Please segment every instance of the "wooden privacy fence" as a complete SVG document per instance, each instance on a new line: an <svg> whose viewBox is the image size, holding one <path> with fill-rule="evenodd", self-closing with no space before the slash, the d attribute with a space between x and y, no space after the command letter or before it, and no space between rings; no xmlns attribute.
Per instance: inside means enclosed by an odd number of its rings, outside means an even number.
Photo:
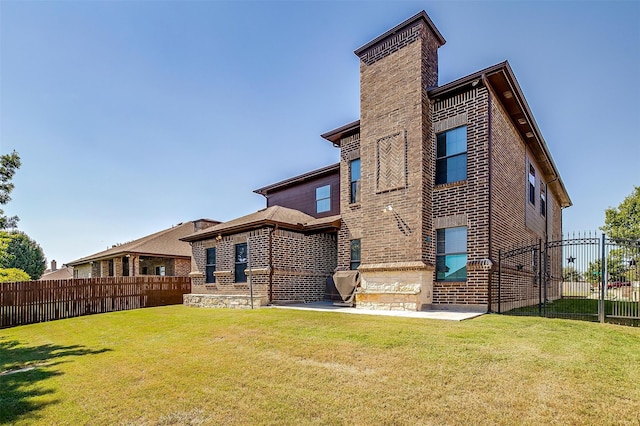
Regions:
<svg viewBox="0 0 640 426"><path fill-rule="evenodd" d="M93 314L175 304L182 304L183 295L191 291L190 277L138 276L140 277L118 277L77 279L0 283L0 328L1 328Z"/></svg>

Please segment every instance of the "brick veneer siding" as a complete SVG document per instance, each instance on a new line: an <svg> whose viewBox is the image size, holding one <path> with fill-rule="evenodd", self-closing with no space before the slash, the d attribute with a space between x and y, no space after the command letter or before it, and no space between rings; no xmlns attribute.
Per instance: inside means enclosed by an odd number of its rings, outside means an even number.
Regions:
<svg viewBox="0 0 640 426"><path fill-rule="evenodd" d="M301 233L265 227L257 230L223 237L219 240L213 239L197 241L192 244L193 258L198 271L192 271L192 293L227 296L240 295L250 295L249 283L252 283L254 296L267 300L272 297L271 302L300 301L309 302L322 300L325 290L326 281L336 268L337 250L336 236L324 233L308 235ZM234 272L235 245L247 242L249 246L250 264L246 272L247 276L247 283L236 283ZM204 272L206 268L206 248L216 247L216 283L205 283ZM269 286L271 280L271 293Z"/></svg>
<svg viewBox="0 0 640 426"><path fill-rule="evenodd" d="M360 158L360 133L341 139L340 167L341 169L340 177L341 227L338 233L337 270L350 270L350 241L353 239L360 239L362 236L363 216L361 202L354 203L350 203L351 197L350 164L352 160Z"/></svg>
<svg viewBox="0 0 640 426"><path fill-rule="evenodd" d="M273 236L273 301L299 301L310 302L322 300L324 296L327 278L332 275L336 267L337 248L335 235L319 234L309 235L283 230L276 230Z"/></svg>
<svg viewBox="0 0 640 426"><path fill-rule="evenodd" d="M359 150L361 162L361 202L357 205L341 205L342 227L340 234L339 267L345 270L348 264L348 240L357 238L361 239L361 262L362 286L356 298L357 307L381 309L420 309L431 303L431 292L434 263L434 245L426 237L432 234L431 196L433 188L433 171L431 107L427 92L428 87L437 85L437 50L440 44L436 36L422 19L418 19L359 53L360 59L361 105L359 140L343 141L341 154L343 199L348 199L349 184L348 162L354 150Z"/></svg>
<svg viewBox="0 0 640 426"><path fill-rule="evenodd" d="M526 222L528 205L528 161L531 161L540 175L541 167L536 162L502 106L496 99L495 95L491 93L491 131L492 149L491 224L492 228L491 239L491 257L497 266L499 251L527 244L534 244L538 239L545 240L545 226L527 226ZM551 240L560 238L562 233L562 213L557 196L549 189L547 202L548 208L547 216L548 238ZM522 277L527 272L513 271L504 268L502 295L505 301L509 298L509 285L521 285L528 280L536 280L534 276L527 276L524 282ZM493 310L497 309L497 273L493 273L491 279ZM559 274L561 271L552 271L552 274ZM537 198L535 207L539 207ZM553 295L550 288L548 294ZM542 176L536 176L537 181ZM528 304L529 300L522 303Z"/></svg>
<svg viewBox="0 0 640 426"><path fill-rule="evenodd" d="M434 221L436 225L431 236L432 244L435 245L435 229L456 226L467 226L467 280L463 282L435 282L433 292L433 305L487 305L488 272L483 269L481 261L489 258L489 137L488 110L488 93L486 88L480 87L435 103L433 117L435 133L443 132L463 125L467 126L467 177L464 181L448 183L435 186L432 199ZM436 142L434 133L430 151L435 164L435 149Z"/></svg>

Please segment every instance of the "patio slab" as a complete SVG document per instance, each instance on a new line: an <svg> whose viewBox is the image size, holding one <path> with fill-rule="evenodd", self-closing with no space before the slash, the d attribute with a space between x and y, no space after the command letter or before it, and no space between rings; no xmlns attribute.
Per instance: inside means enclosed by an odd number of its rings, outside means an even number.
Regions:
<svg viewBox="0 0 640 426"><path fill-rule="evenodd" d="M371 310L367 309L358 309L351 307L334 306L331 302L315 302L313 303L306 303L282 305L273 306L278 309L283 309L306 310L335 312L353 314L388 316L414 318L433 319L440 320L459 321L474 318L485 314L480 312L471 312L455 310L440 310L418 311Z"/></svg>

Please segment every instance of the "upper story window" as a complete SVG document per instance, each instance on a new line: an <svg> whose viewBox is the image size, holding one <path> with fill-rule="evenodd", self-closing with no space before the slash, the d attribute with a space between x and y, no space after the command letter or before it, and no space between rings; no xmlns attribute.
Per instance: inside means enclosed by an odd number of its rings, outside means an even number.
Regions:
<svg viewBox="0 0 640 426"><path fill-rule="evenodd" d="M327 212L331 210L331 185L327 185L320 187L316 188L316 213Z"/></svg>
<svg viewBox="0 0 640 426"><path fill-rule="evenodd" d="M436 158L436 184L441 184L465 180L467 177L467 127L464 126L446 131L437 135Z"/></svg>
<svg viewBox="0 0 640 426"><path fill-rule="evenodd" d="M355 159L350 162L350 203L355 203L360 202L360 190L361 168L361 164L360 159Z"/></svg>
<svg viewBox="0 0 640 426"><path fill-rule="evenodd" d="M206 248L206 276L205 283L215 283L215 277L214 273L216 269L216 248Z"/></svg>
<svg viewBox="0 0 640 426"><path fill-rule="evenodd" d="M536 179L535 174L536 176L535 170L532 164L529 165L528 184L528 188L529 202L533 205L535 205L535 187Z"/></svg>
<svg viewBox="0 0 640 426"><path fill-rule="evenodd" d="M453 228L436 229L436 281L466 281L467 275L467 227L453 227Z"/></svg>
<svg viewBox="0 0 640 426"><path fill-rule="evenodd" d="M361 261L361 239L355 239L350 241L350 270L357 270L360 265Z"/></svg>
<svg viewBox="0 0 640 426"><path fill-rule="evenodd" d="M543 188L541 188L540 197L540 212L541 216L546 217L547 206L546 203L546 197L545 192Z"/></svg>

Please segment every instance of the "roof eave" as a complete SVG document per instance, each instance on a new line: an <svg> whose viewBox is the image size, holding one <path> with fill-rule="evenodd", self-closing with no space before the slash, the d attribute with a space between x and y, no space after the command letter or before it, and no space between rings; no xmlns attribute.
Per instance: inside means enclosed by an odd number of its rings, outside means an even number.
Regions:
<svg viewBox="0 0 640 426"><path fill-rule="evenodd" d="M491 77L502 75L514 97L529 127L533 137L526 137L527 131L523 131L521 127L513 116L511 116L514 125L527 145L531 144L528 140L533 139L536 147L542 154L550 172L551 178L547 183L557 182L560 205L564 208L573 205L546 143L525 98L523 93L508 62L504 61L439 87L430 89L428 93L430 98L436 101L440 97L447 97L462 91L471 89L479 84L492 86ZM504 94L492 87L493 92L497 94L500 102L505 105Z"/></svg>
<svg viewBox="0 0 640 426"><path fill-rule="evenodd" d="M356 120L325 133L320 135L321 137L333 143L336 147L340 146L341 139L352 135L358 133L360 125L360 120Z"/></svg>
<svg viewBox="0 0 640 426"><path fill-rule="evenodd" d="M265 196L270 192L286 188L302 182L332 174L340 169L340 163L336 163L331 165L281 181L255 190L252 192Z"/></svg>

